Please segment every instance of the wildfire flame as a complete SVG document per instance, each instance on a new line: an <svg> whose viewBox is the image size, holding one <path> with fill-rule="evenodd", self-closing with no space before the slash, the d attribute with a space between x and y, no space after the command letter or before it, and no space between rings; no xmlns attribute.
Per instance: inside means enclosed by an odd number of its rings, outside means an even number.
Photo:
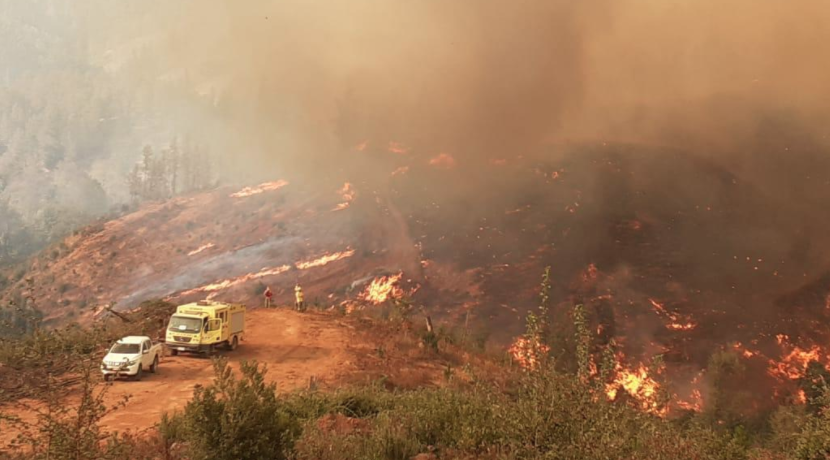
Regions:
<svg viewBox="0 0 830 460"><path fill-rule="evenodd" d="M623 389L630 395L640 403L640 407L644 410L656 413L659 409L656 398L659 385L649 374L647 367L641 364L635 369L627 369L618 364L616 371L617 376L614 381L606 385L606 394L609 400L616 400L619 394L620 389Z"/></svg>
<svg viewBox="0 0 830 460"><path fill-rule="evenodd" d="M810 361L821 361L821 351L819 347L815 346L807 350L796 347L779 362L772 360L769 361L770 367L769 371L771 375L786 379L795 380L801 378L804 374Z"/></svg>
<svg viewBox="0 0 830 460"><path fill-rule="evenodd" d="M440 168L449 169L453 168L456 164L456 160L450 155L445 153L442 153L437 156L429 160L429 165Z"/></svg>
<svg viewBox="0 0 830 460"><path fill-rule="evenodd" d="M356 193L352 188L352 184L348 182L344 184L343 188L338 191L338 193L344 201L336 206L332 211L338 211L343 210L348 208L355 197Z"/></svg>
<svg viewBox="0 0 830 460"><path fill-rule="evenodd" d="M258 279L281 274L291 269L291 265L284 265L272 268L267 268L255 273L251 273L238 277L224 280L209 284L193 289L181 293L182 297L198 293L216 293L223 290ZM323 255L323 256L309 261L297 262L295 265L298 269L303 270L323 266L335 261L350 257L356 252L353 250L346 251Z"/></svg>
<svg viewBox="0 0 830 460"><path fill-rule="evenodd" d="M404 273L400 273L396 275L384 276L375 279L369 284L364 292L360 296L361 300L377 305L385 302L390 299L403 297L404 291L397 285L402 278Z"/></svg>
<svg viewBox="0 0 830 460"><path fill-rule="evenodd" d="M688 323L671 323L666 326L668 329L673 330L693 330L696 326L697 325L691 322L686 322Z"/></svg>
<svg viewBox="0 0 830 460"><path fill-rule="evenodd" d="M741 352L742 356L743 356L748 359L753 357L759 354L759 352L750 350L744 347L742 343L740 342L736 342L733 346L733 348L737 351Z"/></svg>
<svg viewBox="0 0 830 460"><path fill-rule="evenodd" d="M508 350L513 359L524 369L531 370L537 369L541 363L542 357L550 351L550 347L535 340L530 340L524 337L518 337Z"/></svg>
<svg viewBox="0 0 830 460"><path fill-rule="evenodd" d="M689 401L677 400L677 406L682 409L686 410L690 410L698 412L702 411L703 404L703 400L702 395L700 391L695 388L692 392L691 397Z"/></svg>
<svg viewBox="0 0 830 460"><path fill-rule="evenodd" d="M327 254L315 259L296 263L295 265L299 270L304 270L326 265L332 262L351 257L355 254L355 250L346 250L348 251L339 252L331 254Z"/></svg>
<svg viewBox="0 0 830 460"><path fill-rule="evenodd" d="M398 142L390 141L388 145L388 151L392 153L400 154L404 154L408 153L408 148L402 144Z"/></svg>
<svg viewBox="0 0 830 460"><path fill-rule="evenodd" d="M269 191L274 191L282 188L289 184L285 180L280 180L275 182L269 182L261 184L255 187L247 187L237 192L229 195L234 198L239 198L248 197L259 194Z"/></svg>
<svg viewBox="0 0 830 460"><path fill-rule="evenodd" d="M653 299L649 299L649 301L652 305L657 313L670 319L670 323L666 325L666 328L672 330L693 330L698 325L691 321L681 319L678 315L667 311L662 304Z"/></svg>
<svg viewBox="0 0 830 460"><path fill-rule="evenodd" d="M278 275L287 271L291 268L288 264L283 266L271 268L266 268L258 272L244 275L236 278L228 279L183 292L181 295L185 296L198 293L215 292L223 290L261 278Z"/></svg>
<svg viewBox="0 0 830 460"><path fill-rule="evenodd" d="M200 253L204 251L212 248L216 246L215 245L214 243L207 243L194 250L189 252L187 256L192 256Z"/></svg>

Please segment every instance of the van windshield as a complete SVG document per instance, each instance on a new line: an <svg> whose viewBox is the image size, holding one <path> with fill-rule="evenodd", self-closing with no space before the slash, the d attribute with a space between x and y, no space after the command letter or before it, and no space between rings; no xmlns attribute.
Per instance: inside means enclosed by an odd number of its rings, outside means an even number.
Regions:
<svg viewBox="0 0 830 460"><path fill-rule="evenodd" d="M139 353L140 348L139 344L116 343L110 351L110 353L117 354L135 354Z"/></svg>
<svg viewBox="0 0 830 460"><path fill-rule="evenodd" d="M192 318L176 316L172 316L168 329L172 331L195 333L200 332L201 326L201 320L197 318Z"/></svg>

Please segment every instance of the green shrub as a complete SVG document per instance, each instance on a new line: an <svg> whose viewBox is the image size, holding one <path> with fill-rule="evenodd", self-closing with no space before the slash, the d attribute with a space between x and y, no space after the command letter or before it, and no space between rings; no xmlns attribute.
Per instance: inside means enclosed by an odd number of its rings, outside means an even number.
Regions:
<svg viewBox="0 0 830 460"><path fill-rule="evenodd" d="M107 387L100 388L94 376L98 369L98 360L85 360L77 368L80 380L78 403L68 404L63 393L52 379L48 379L46 391L39 393L36 399L41 404L30 408L36 415L35 421L26 421L0 414L0 420L4 420L17 430L18 436L8 447L22 458L32 459L103 460L126 458L139 458L130 455L132 448L120 435L104 432L99 423L106 415L122 406L125 400L111 407L106 407L103 402Z"/></svg>
<svg viewBox="0 0 830 460"><path fill-rule="evenodd" d="M212 385L205 387L197 387L191 400L179 416L183 419L166 422L180 424L173 433L188 445L188 457L197 460L283 459L288 457L299 428L283 403L276 397L276 385L265 383L265 370L254 363L244 363L240 364L241 378L237 379L225 360L219 359L214 362L216 376Z"/></svg>

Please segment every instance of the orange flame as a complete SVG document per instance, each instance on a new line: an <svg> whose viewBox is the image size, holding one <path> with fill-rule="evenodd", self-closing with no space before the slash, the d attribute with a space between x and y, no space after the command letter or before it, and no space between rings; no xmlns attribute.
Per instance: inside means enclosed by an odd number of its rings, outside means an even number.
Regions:
<svg viewBox="0 0 830 460"><path fill-rule="evenodd" d="M429 165L440 168L449 169L453 168L456 164L456 160L450 155L446 153L442 153L437 156L429 160Z"/></svg>
<svg viewBox="0 0 830 460"><path fill-rule="evenodd" d="M769 361L770 367L769 371L771 375L786 379L795 380L799 379L805 372L810 361L821 361L821 351L819 347L815 346L808 350L805 350L795 346L792 351L779 362L772 360Z"/></svg>
<svg viewBox="0 0 830 460"><path fill-rule="evenodd" d="M756 351L752 351L744 347L742 343L740 342L736 342L733 346L736 351L740 351L742 355L746 358L751 358L759 354L760 353Z"/></svg>
<svg viewBox="0 0 830 460"><path fill-rule="evenodd" d="M508 352L513 358L523 369L530 370L535 370L540 366L543 356L550 351L550 347L541 343L537 340L530 340L524 337L518 337L508 350Z"/></svg>
<svg viewBox="0 0 830 460"><path fill-rule="evenodd" d="M303 270L323 266L335 261L341 260L353 256L356 252L353 250L346 250L348 251L339 252L331 254L327 254L315 259L302 262L297 262L295 265L298 269Z"/></svg>
<svg viewBox="0 0 830 460"><path fill-rule="evenodd" d="M384 276L374 279L360 296L360 299L376 305L386 302L388 300L402 297L404 293L402 289L397 285L402 278L403 273L390 276Z"/></svg>
<svg viewBox="0 0 830 460"><path fill-rule="evenodd" d="M392 153L400 154L404 154L408 153L409 149L407 147L402 144L398 142L390 141L388 145L388 151Z"/></svg>
<svg viewBox="0 0 830 460"><path fill-rule="evenodd" d="M702 395L700 391L694 388L691 395L691 400L689 401L677 400L677 406L682 409L686 410L690 410L698 412L702 411L703 404L703 400Z"/></svg>
<svg viewBox="0 0 830 460"><path fill-rule="evenodd" d="M236 278L228 279L183 292L181 295L185 296L197 293L216 292L224 290L247 282L265 277L278 275L287 271L291 268L288 264L283 266L272 268L265 268L259 272L247 274Z"/></svg>
<svg viewBox="0 0 830 460"><path fill-rule="evenodd" d="M614 400L618 397L620 389L623 389L630 395L639 402L642 409L651 412L660 412L656 398L659 387L658 383L648 375L648 369L642 363L637 369L626 369L618 364L617 369L617 376L614 381L606 385L606 394L609 400Z"/></svg>
<svg viewBox="0 0 830 460"><path fill-rule="evenodd" d="M652 305L657 313L670 319L670 323L666 325L666 328L672 330L692 330L697 327L697 324L691 321L681 319L677 314L671 313L666 310L663 304L660 303L655 300L650 298L649 301Z"/></svg>
<svg viewBox="0 0 830 460"><path fill-rule="evenodd" d="M343 188L338 191L338 193L344 201L336 206L332 211L336 211L343 210L348 208L355 197L356 194L352 187L351 183L346 182L343 187Z"/></svg>
<svg viewBox="0 0 830 460"><path fill-rule="evenodd" d="M230 195L231 197L236 198L240 198L247 197L263 193L269 191L274 191L282 188L289 184L285 180L280 180L275 182L269 182L261 184L255 187L247 187L237 192Z"/></svg>
<svg viewBox="0 0 830 460"><path fill-rule="evenodd" d="M668 329L673 330L693 330L696 326L697 325L691 322L687 322L689 323L671 323L666 326Z"/></svg>
<svg viewBox="0 0 830 460"><path fill-rule="evenodd" d="M215 245L214 243L207 243L194 250L189 252L187 256L192 256L200 253L204 251L212 248L216 246Z"/></svg>

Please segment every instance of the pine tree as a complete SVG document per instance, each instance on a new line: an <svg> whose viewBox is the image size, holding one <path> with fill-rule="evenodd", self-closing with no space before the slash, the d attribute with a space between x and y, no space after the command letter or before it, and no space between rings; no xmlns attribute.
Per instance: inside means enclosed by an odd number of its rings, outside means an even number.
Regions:
<svg viewBox="0 0 830 460"><path fill-rule="evenodd" d="M142 184L141 193L142 200L146 200L150 198L151 194L151 186L150 179L153 167L153 151L151 146L147 145L143 148L142 156L141 171Z"/></svg>
<svg viewBox="0 0 830 460"><path fill-rule="evenodd" d="M175 196L178 192L178 184L179 164L180 160L179 155L178 140L174 137L168 149L166 150L167 154L167 167L169 176L170 190L171 196Z"/></svg>
<svg viewBox="0 0 830 460"><path fill-rule="evenodd" d="M137 164L133 166L133 167L127 178L127 182L131 201L135 204L139 203L143 198L144 183L141 172L141 167Z"/></svg>

